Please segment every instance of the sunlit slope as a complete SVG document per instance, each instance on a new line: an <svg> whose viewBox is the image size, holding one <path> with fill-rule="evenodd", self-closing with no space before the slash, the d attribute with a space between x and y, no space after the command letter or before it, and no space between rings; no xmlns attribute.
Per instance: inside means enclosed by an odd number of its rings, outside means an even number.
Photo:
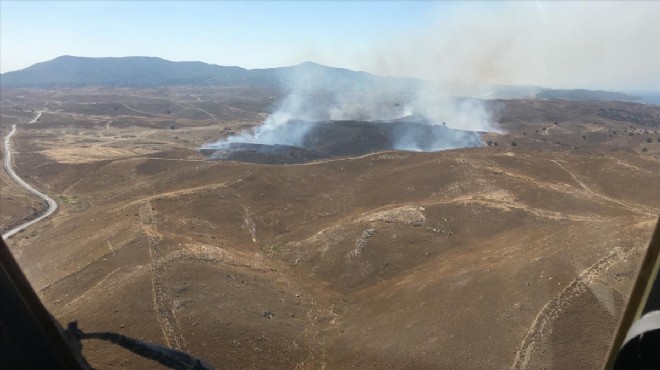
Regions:
<svg viewBox="0 0 660 370"><path fill-rule="evenodd" d="M630 153L556 153L485 148L430 153L389 152L352 159L283 166L138 158L112 161L85 174L64 191L86 207L66 206L52 223L39 227L36 237L14 240L14 248L36 289L57 317L64 321L77 319L86 330L113 330L188 350L223 368L317 368L324 363L331 368L510 367L520 348L525 365L533 367L577 363L598 368L633 278L633 271L660 208L654 184L660 180L653 170L657 163ZM121 367L134 363L131 356L90 343L87 354L101 368ZM563 352L570 345L581 345L581 351ZM554 300L561 302L559 310L547 310ZM611 169L617 177L598 169Z"/></svg>

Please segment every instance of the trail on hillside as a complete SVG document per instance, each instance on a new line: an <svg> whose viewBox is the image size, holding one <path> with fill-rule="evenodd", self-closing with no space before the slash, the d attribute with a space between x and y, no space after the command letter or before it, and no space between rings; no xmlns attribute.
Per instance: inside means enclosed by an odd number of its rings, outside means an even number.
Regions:
<svg viewBox="0 0 660 370"><path fill-rule="evenodd" d="M656 215L649 210L643 208L643 206L615 199L602 194L596 192L591 189L583 182L570 170L556 160L549 160L554 163L569 174L580 186L582 189L590 195L610 202L615 203L623 207L636 213L652 217L656 217Z"/></svg>

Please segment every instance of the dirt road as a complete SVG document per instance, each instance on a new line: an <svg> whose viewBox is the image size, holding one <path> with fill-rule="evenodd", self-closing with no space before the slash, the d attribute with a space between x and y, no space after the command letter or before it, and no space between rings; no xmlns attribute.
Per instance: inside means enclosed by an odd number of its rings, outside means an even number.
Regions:
<svg viewBox="0 0 660 370"><path fill-rule="evenodd" d="M56 211L58 206L54 199L51 198L47 195L37 190L20 178L14 171L11 166L11 138L16 132L16 125L12 125L12 128L9 134L4 138L4 153L5 151L4 166L5 170L14 181L20 186L45 201L48 205L48 209L42 214L37 217L22 224L8 231L1 236L6 239L22 230L48 217ZM39 112L38 114L30 123L36 122L41 116L43 112Z"/></svg>

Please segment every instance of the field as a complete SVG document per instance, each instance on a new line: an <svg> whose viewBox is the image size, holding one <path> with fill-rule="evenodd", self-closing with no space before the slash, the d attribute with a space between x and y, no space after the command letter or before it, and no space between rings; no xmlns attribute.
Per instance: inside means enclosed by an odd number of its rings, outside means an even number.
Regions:
<svg viewBox="0 0 660 370"><path fill-rule="evenodd" d="M11 147L17 174L56 200L61 208L52 217L10 238L8 243L44 304L62 324L76 319L84 331L112 331L182 349L207 360L217 368L262 369L601 368L660 209L660 107L630 103L535 100L495 100L487 103L503 132L483 134L484 146L427 153L392 151L282 165L207 160L196 148L262 122L281 97L275 91L241 88L182 88L124 89L2 90L0 132L4 138L13 123L19 126ZM16 186L3 171L0 175L0 228L7 231L46 207ZM153 364L107 343L85 342L84 355L99 369L153 368ZM39 122L27 124L41 111Z"/></svg>

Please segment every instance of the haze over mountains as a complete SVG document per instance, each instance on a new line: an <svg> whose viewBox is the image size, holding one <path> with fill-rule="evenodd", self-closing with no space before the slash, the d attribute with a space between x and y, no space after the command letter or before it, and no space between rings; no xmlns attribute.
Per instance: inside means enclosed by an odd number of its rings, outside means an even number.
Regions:
<svg viewBox="0 0 660 370"><path fill-rule="evenodd" d="M334 86L338 81L357 85L366 90L385 87L398 91L410 91L424 87L431 82L420 79L400 77L384 77L369 73L325 66L311 62L307 62L294 66L251 70L234 66L222 66L195 61L175 62L156 57L110 57L98 58L67 56L61 56L52 60L36 64L21 70L1 74L0 85L4 88L67 88L96 86L117 87L211 86L248 86L252 87L293 89L299 82L301 76L313 76L315 86ZM660 103L660 95L651 93L641 96L618 92L577 89L552 89L535 86L515 86L502 85L484 87L475 92L481 98L530 98L587 101L627 101L651 103Z"/></svg>
<svg viewBox="0 0 660 370"><path fill-rule="evenodd" d="M233 85L267 87L278 87L291 81L293 73L308 72L323 72L329 79L349 79L354 82L371 84L384 81L413 83L413 79L398 79L384 78L364 72L357 72L339 68L326 67L310 62L303 63L293 67L248 70L240 67L214 65L196 61L188 62L174 62L155 57L121 57L93 58L69 56L61 56L50 61L39 63L19 71L9 72L2 74L2 87L75 87L98 86L127 87L151 87L184 85L199 86L228 86Z"/></svg>

